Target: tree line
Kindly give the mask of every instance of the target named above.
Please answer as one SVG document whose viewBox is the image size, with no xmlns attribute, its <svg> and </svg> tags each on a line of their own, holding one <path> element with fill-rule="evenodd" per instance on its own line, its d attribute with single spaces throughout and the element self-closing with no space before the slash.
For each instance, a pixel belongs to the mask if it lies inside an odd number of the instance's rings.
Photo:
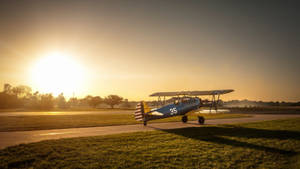
<svg viewBox="0 0 300 169">
<path fill-rule="evenodd" d="M 300 106 L 300 101 L 296 102 L 275 101 L 263 102 L 265 101 L 253 101 L 245 99 L 246 100 L 233 100 L 225 102 L 224 101 L 224 106 L 231 107 L 260 107 L 277 106 L 285 107 L 292 106 Z"/>
<path fill-rule="evenodd" d="M 117 95 L 109 95 L 103 98 L 99 96 L 93 96 L 89 95 L 83 98 L 71 97 L 68 101 L 62 93 L 55 97 L 50 93 L 39 93 L 38 91 L 34 92 L 32 90 L 29 86 L 21 85 L 13 87 L 12 85 L 8 84 L 4 84 L 3 90 L 0 94 L 0 109 L 23 108 L 34 109 L 49 110 L 55 108 L 65 109 L 72 108 L 77 108 L 81 107 L 86 108 L 97 108 L 99 105 L 104 104 L 113 108 L 117 105 L 121 104 L 125 107 L 130 106 L 127 99 L 123 99 L 123 98 Z"/>
<path fill-rule="evenodd" d="M 109 106 L 111 108 L 115 108 L 116 105 L 122 108 L 134 108 L 137 102 L 128 102 L 128 99 L 124 99 L 117 95 L 109 95 L 103 98 L 99 96 L 93 96 L 89 95 L 83 98 L 72 97 L 67 100 L 62 93 L 55 97 L 50 93 L 39 93 L 38 91 L 34 92 L 32 90 L 29 86 L 21 85 L 15 87 L 9 84 L 4 84 L 3 90 L 0 94 L 0 109 L 11 109 L 18 108 L 31 109 L 50 110 L 55 108 L 64 109 L 75 108 L 73 109 L 98 108 L 105 108 L 105 106 Z M 220 100 L 219 105 L 227 107 L 254 107 L 277 106 L 300 106 L 300 102 L 266 102 L 260 101 L 238 100 L 224 101 Z M 152 106 L 158 106 L 162 104 L 157 101 L 148 101 L 147 103 Z M 170 103 L 174 102 L 174 98 L 170 98 L 164 103 Z M 205 103 L 210 101 L 208 100 L 202 100 Z"/>
</svg>

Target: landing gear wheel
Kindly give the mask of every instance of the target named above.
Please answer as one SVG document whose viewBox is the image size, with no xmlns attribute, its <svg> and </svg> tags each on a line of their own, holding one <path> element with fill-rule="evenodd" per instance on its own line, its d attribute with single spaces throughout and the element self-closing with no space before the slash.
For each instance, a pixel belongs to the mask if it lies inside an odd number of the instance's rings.
<svg viewBox="0 0 300 169">
<path fill-rule="evenodd" d="M 182 118 L 182 122 L 185 123 L 188 121 L 188 117 L 187 116 L 183 116 Z"/>
<path fill-rule="evenodd" d="M 145 127 L 147 125 L 147 121 L 145 121 L 143 123 Z"/>
<path fill-rule="evenodd" d="M 202 116 L 198 116 L 198 123 L 201 125 L 203 125 L 205 121 L 205 118 Z"/>
</svg>

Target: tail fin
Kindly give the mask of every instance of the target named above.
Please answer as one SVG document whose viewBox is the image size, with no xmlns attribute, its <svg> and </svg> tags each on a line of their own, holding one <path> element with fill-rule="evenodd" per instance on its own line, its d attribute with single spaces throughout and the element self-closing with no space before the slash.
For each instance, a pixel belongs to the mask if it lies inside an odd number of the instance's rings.
<svg viewBox="0 0 300 169">
<path fill-rule="evenodd" d="M 134 114 L 136 120 L 139 121 L 147 121 L 146 117 L 146 113 L 150 112 L 151 109 L 149 107 L 144 101 L 142 101 L 136 105 L 136 110 Z"/>
</svg>

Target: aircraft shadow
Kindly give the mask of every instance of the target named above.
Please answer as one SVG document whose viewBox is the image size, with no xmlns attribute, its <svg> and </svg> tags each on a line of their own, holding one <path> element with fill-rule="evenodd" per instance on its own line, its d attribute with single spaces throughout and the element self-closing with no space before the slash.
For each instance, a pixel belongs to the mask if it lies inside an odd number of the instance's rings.
<svg viewBox="0 0 300 169">
<path fill-rule="evenodd" d="M 278 148 L 270 147 L 264 145 L 260 145 L 231 139 L 229 139 L 222 136 L 245 138 L 258 138 L 275 139 L 284 140 L 289 139 L 300 140 L 300 132 L 295 131 L 277 130 L 270 130 L 250 128 L 235 126 L 225 125 L 227 126 L 221 126 L 215 127 L 217 126 L 197 127 L 191 127 L 176 129 L 161 129 L 156 127 L 148 126 L 157 130 L 182 136 L 193 139 L 222 144 L 238 147 L 250 148 L 252 149 L 261 150 L 274 153 L 278 153 L 292 156 L 298 153 L 291 150 L 283 150 Z"/>
</svg>

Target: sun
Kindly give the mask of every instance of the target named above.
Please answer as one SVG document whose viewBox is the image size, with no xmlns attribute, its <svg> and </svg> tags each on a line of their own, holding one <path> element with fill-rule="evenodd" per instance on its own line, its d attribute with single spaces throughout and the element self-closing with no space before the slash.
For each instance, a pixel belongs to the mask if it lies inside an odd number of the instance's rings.
<svg viewBox="0 0 300 169">
<path fill-rule="evenodd" d="M 73 58 L 65 54 L 56 52 L 47 55 L 38 60 L 33 66 L 31 73 L 33 85 L 42 93 L 51 93 L 56 96 L 61 93 L 63 93 L 70 96 L 74 93 L 79 92 L 83 86 L 85 74 L 83 67 Z"/>
</svg>

